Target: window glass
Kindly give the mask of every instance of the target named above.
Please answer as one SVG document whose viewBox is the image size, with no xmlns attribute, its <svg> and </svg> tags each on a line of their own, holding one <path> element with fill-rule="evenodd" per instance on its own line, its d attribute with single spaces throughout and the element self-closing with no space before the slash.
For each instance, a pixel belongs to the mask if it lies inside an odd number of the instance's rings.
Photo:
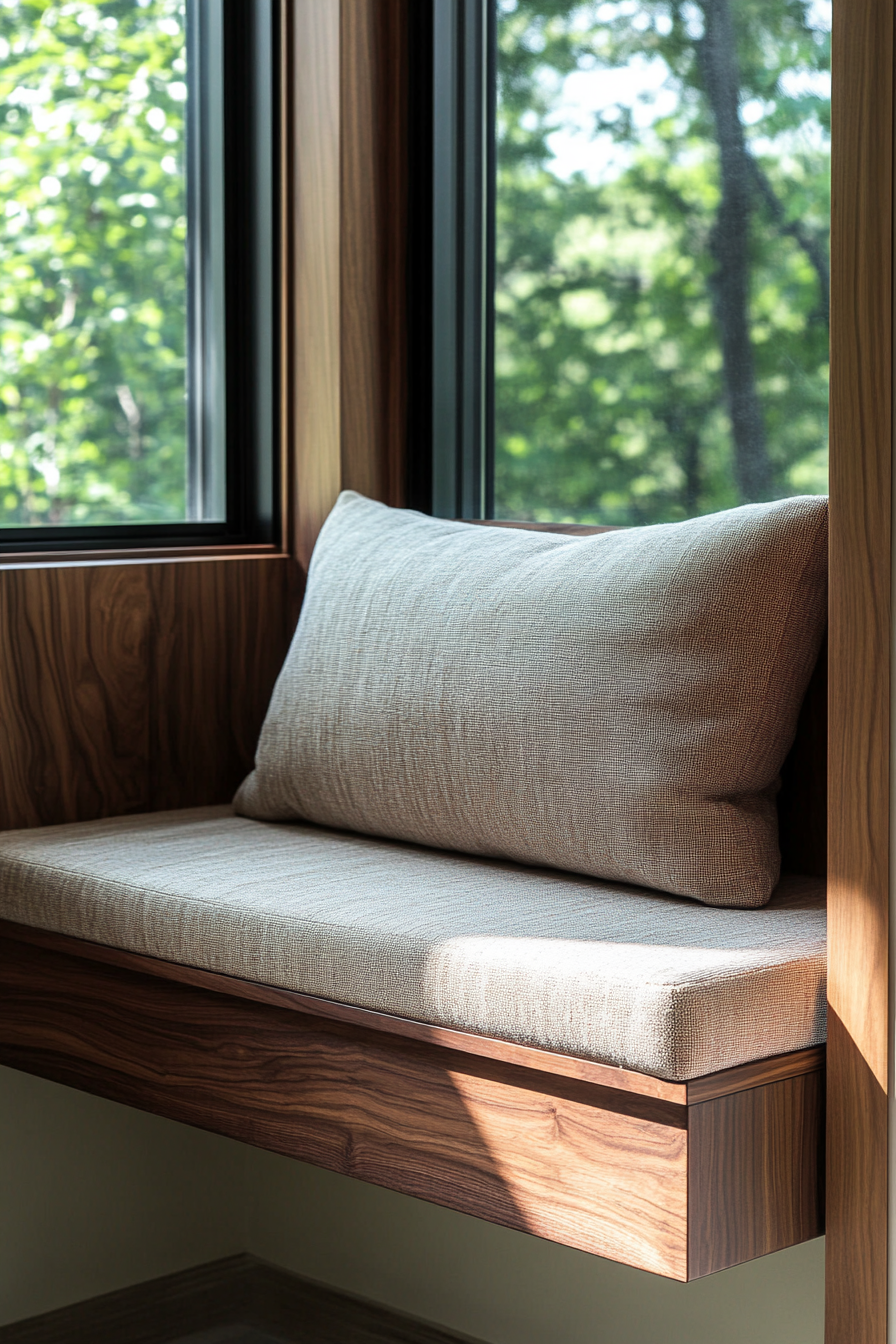
<svg viewBox="0 0 896 1344">
<path fill-rule="evenodd" d="M 186 141 L 188 86 L 185 0 L 113 0 L 103 4 L 2 0 L 0 10 L 0 527 L 181 522 L 188 517 L 187 313 L 188 309 Z"/>
<path fill-rule="evenodd" d="M 752 501 L 827 490 L 828 271 L 830 104 L 830 4 L 820 0 L 497 0 L 497 154 L 495 300 L 495 516 L 508 518 L 629 524 L 672 520 Z"/>
</svg>

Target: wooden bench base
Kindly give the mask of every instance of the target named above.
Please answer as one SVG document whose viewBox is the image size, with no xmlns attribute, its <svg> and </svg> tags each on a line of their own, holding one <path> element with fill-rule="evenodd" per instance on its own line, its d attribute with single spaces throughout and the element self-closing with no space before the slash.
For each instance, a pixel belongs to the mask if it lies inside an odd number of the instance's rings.
<svg viewBox="0 0 896 1344">
<path fill-rule="evenodd" d="M 0 921 L 0 1063 L 539 1236 L 685 1282 L 819 1235 L 823 1230 L 823 1049 L 805 1050 L 681 1084 L 340 1005 Z"/>
</svg>

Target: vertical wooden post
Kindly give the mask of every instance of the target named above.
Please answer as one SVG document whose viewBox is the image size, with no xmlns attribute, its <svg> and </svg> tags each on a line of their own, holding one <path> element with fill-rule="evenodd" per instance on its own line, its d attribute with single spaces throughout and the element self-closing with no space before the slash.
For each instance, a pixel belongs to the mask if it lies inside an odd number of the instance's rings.
<svg viewBox="0 0 896 1344">
<path fill-rule="evenodd" d="M 290 0 L 286 60 L 289 156 L 283 186 L 290 232 L 289 353 L 283 373 L 291 414 L 287 455 L 290 460 L 294 554 L 306 570 L 316 536 L 340 489 L 340 0 Z"/>
<path fill-rule="evenodd" d="M 282 77 L 287 96 L 283 141 L 284 327 L 283 393 L 284 473 L 289 484 L 291 549 L 306 570 L 317 534 L 341 487 L 353 488 L 390 504 L 403 504 L 406 401 L 405 302 L 407 0 L 283 0 L 285 39 Z"/>
<path fill-rule="evenodd" d="M 891 532 L 891 469 L 893 434 L 893 297 L 894 9 L 892 0 L 834 0 L 831 364 L 831 527 L 828 1150 L 826 1344 L 887 1344 L 887 1243 L 889 1027 Z"/>
<path fill-rule="evenodd" d="M 341 184 L 342 476 L 343 486 L 396 506 L 404 503 L 405 351 L 406 103 L 407 0 L 342 0 L 341 43 Z"/>
</svg>

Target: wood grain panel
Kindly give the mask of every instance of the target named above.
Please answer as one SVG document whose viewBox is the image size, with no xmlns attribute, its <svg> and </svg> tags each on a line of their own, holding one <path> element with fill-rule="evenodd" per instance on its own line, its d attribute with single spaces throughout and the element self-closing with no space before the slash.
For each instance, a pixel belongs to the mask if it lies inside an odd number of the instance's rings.
<svg viewBox="0 0 896 1344">
<path fill-rule="evenodd" d="M 690 1105 L 764 1086 L 770 1083 L 808 1073 L 814 1073 L 824 1069 L 826 1056 L 826 1046 L 819 1046 L 741 1065 L 695 1079 L 685 1084 L 688 1104 Z"/>
<path fill-rule="evenodd" d="M 146 569 L 140 566 L 0 569 L 0 829 L 139 810 L 150 805 L 148 776 L 150 595 Z"/>
<path fill-rule="evenodd" d="M 687 1151 L 686 1107 L 525 1069 L 248 1001 L 0 939 L 0 1062 L 281 1153 L 678 1279 L 686 1276 Z"/>
<path fill-rule="evenodd" d="M 291 292 L 288 310 L 294 323 L 286 381 L 291 393 L 291 416 L 288 450 L 293 469 L 293 551 L 306 570 L 316 536 L 340 489 L 340 357 L 340 0 L 291 0 L 289 90 L 292 162 L 287 166 L 287 215 L 291 232 Z"/>
<path fill-rule="evenodd" d="M 859 0 L 841 8 L 835 37 L 834 198 L 832 225 L 831 511 L 830 758 L 832 796 L 829 911 L 831 946 L 829 995 L 832 1006 L 883 1089 L 887 1084 L 887 936 L 889 825 L 889 698 L 892 400 L 892 303 L 893 5 L 882 0 Z"/>
<path fill-rule="evenodd" d="M 342 485 L 394 506 L 404 503 L 405 374 L 404 265 L 406 214 L 406 0 L 341 0 L 341 371 Z"/>
<path fill-rule="evenodd" d="M 830 477 L 831 515 L 829 913 L 828 1189 L 827 1344 L 883 1344 L 887 1337 L 887 1181 L 889 814 L 892 448 L 893 436 L 893 230 L 894 12 L 891 0 L 852 0 L 834 6 Z"/>
<path fill-rule="evenodd" d="M 292 549 L 306 570 L 315 539 L 340 489 L 351 488 L 395 506 L 405 500 L 406 351 L 407 95 L 407 0 L 296 0 L 288 7 L 284 86 L 288 91 L 284 147 L 283 232 L 284 315 L 282 377 L 284 396 L 285 474 L 290 483 Z"/>
<path fill-rule="evenodd" d="M 856 1045 L 833 1011 L 828 1012 L 828 1057 L 835 1072 L 828 1082 L 827 1136 L 826 1342 L 832 1344 L 883 1344 L 887 1339 L 887 1168 L 888 1162 L 887 1099 Z"/>
<path fill-rule="evenodd" d="M 823 1147 L 824 1075 L 818 1070 L 689 1107 L 689 1278 L 694 1279 L 815 1237 L 824 1232 Z"/>
<path fill-rule="evenodd" d="M 284 558 L 265 562 L 224 562 L 154 566 L 149 572 L 153 613 L 150 724 L 151 807 L 155 809 L 191 806 L 198 798 L 210 803 L 228 801 L 252 765 L 258 736 L 273 686 L 285 656 L 291 632 L 288 561 Z"/>
<path fill-rule="evenodd" d="M 0 569 L 31 567 L 52 569 L 74 565 L 91 566 L 113 563 L 166 563 L 177 560 L 212 560 L 257 557 L 269 558 L 283 555 L 282 547 L 271 543 L 259 543 L 176 545 L 132 546 L 124 548 L 95 546 L 74 550 L 64 550 L 17 552 L 4 550 L 0 556 Z"/>
<path fill-rule="evenodd" d="M 258 733 L 288 642 L 294 618 L 289 561 L 281 557 L 6 569 L 0 574 L 0 829 L 91 819 L 102 816 L 227 800 L 252 763 Z"/>
</svg>

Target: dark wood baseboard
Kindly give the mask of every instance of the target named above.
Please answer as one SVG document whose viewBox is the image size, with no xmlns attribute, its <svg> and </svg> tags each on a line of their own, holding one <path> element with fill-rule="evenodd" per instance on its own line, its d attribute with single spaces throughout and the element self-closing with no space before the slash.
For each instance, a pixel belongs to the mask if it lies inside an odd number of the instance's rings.
<svg viewBox="0 0 896 1344">
<path fill-rule="evenodd" d="M 680 1084 L 371 1013 L 6 923 L 0 929 L 0 1063 L 576 1248 L 685 1282 L 817 1236 L 823 1229 L 823 1053 L 805 1051 Z"/>
<path fill-rule="evenodd" d="M 245 1253 L 111 1293 L 0 1329 L 0 1344 L 173 1344 L 199 1332 L 227 1326 L 249 1327 L 298 1344 L 460 1344 L 472 1340 L 321 1286 Z"/>
<path fill-rule="evenodd" d="M 1 1344 L 126 1344 L 168 1344 L 196 1332 L 245 1320 L 251 1299 L 251 1289 L 257 1263 L 250 1255 L 239 1255 L 123 1289 L 0 1328 Z"/>
</svg>

